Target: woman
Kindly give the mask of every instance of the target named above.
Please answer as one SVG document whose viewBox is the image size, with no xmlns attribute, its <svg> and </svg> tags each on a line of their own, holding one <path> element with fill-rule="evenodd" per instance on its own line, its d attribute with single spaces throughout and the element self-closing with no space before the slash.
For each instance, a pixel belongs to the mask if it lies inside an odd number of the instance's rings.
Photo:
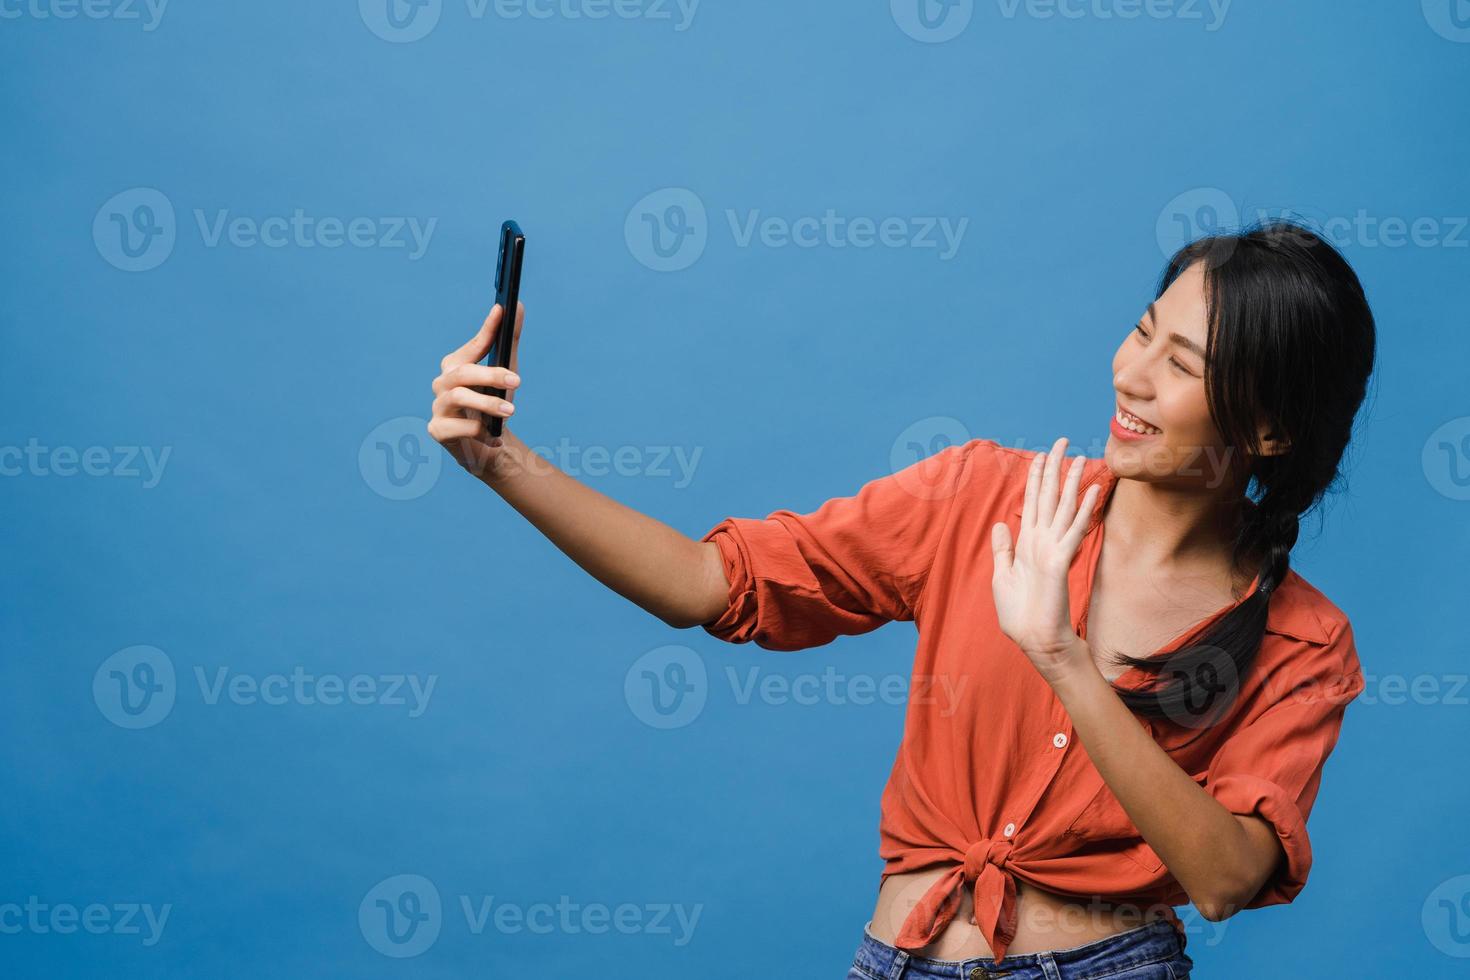
<svg viewBox="0 0 1470 980">
<path fill-rule="evenodd" d="M 1334 248 L 1297 224 L 1275 222 L 1190 244 L 1171 259 L 1144 317 L 1123 339 L 1111 363 L 1117 402 L 1103 459 L 1064 459 L 1066 439 L 1034 454 L 980 438 L 952 447 L 803 515 L 780 509 L 764 519 L 725 518 L 697 542 L 582 485 L 530 453 L 512 433 L 490 443 L 480 415 L 514 410 L 472 386 L 517 387 L 518 376 L 475 363 L 489 348 L 501 311 L 442 365 L 429 432 L 589 573 L 671 625 L 778 650 L 806 648 L 902 619 L 918 625 L 914 686 L 948 695 L 913 699 L 881 806 L 880 852 L 887 865 L 849 977 L 1184 978 L 1193 967 L 1174 906 L 1190 901 L 1213 922 L 1245 909 L 1292 901 L 1304 886 L 1312 857 L 1305 825 L 1347 705 L 1364 686 L 1348 617 L 1289 567 L 1300 519 L 1334 482 L 1373 368 L 1375 322 L 1356 276 Z"/>
</svg>

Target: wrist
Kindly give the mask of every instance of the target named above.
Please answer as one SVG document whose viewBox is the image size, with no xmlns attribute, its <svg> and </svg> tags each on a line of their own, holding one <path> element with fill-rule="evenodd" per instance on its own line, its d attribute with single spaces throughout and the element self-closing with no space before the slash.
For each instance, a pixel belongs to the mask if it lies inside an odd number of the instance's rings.
<svg viewBox="0 0 1470 980">
<path fill-rule="evenodd" d="M 1106 684 L 1092 654 L 1089 644 L 1078 636 L 1071 645 L 1065 656 L 1058 659 L 1056 666 L 1047 679 L 1058 696 L 1064 700 L 1068 697 L 1083 692 L 1099 683 Z"/>
<path fill-rule="evenodd" d="M 502 429 L 501 446 L 490 449 L 483 459 L 482 465 L 473 473 L 476 477 L 493 490 L 500 491 L 536 462 L 546 462 L 540 456 L 534 453 L 507 427 Z"/>
</svg>

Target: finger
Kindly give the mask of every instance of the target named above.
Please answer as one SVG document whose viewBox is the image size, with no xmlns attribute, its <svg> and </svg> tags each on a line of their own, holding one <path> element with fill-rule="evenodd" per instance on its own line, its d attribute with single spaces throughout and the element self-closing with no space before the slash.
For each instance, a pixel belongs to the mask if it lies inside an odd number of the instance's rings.
<svg viewBox="0 0 1470 980">
<path fill-rule="evenodd" d="M 1037 519 L 1042 526 L 1050 526 L 1056 509 L 1058 489 L 1058 470 L 1065 451 L 1066 437 L 1060 437 L 1054 443 L 1047 455 L 1039 497 Z"/>
<path fill-rule="evenodd" d="M 525 304 L 518 301 L 516 318 L 513 333 L 513 340 L 510 365 L 512 371 L 516 370 L 518 362 L 519 341 L 525 318 Z"/>
<path fill-rule="evenodd" d="M 433 440 L 446 445 L 455 439 L 480 437 L 484 432 L 484 422 L 480 419 L 457 418 L 446 416 L 436 416 L 427 424 L 427 431 Z"/>
<path fill-rule="evenodd" d="M 485 356 L 489 349 L 499 322 L 502 308 L 498 304 L 493 306 L 477 333 L 467 342 L 456 350 L 445 356 L 441 362 L 441 372 L 445 372 L 460 364 L 478 361 Z"/>
<path fill-rule="evenodd" d="M 994 561 L 994 574 L 996 575 L 1011 568 L 1014 558 L 1010 532 L 1008 525 L 1003 522 L 999 522 L 993 525 L 991 539 Z"/>
<path fill-rule="evenodd" d="M 1039 452 L 1033 457 L 1028 471 L 1024 499 L 1022 520 L 1020 533 L 1024 533 L 1024 529 L 1035 524 L 1038 507 L 1037 500 L 1039 481 L 1038 476 L 1045 461 L 1045 454 Z"/>
<path fill-rule="evenodd" d="M 1052 523 L 1054 527 L 1064 531 L 1068 528 L 1077 512 L 1077 489 L 1080 484 L 1083 468 L 1084 456 L 1074 457 L 1069 466 L 1058 507 Z"/>
<path fill-rule="evenodd" d="M 1099 484 L 1093 484 L 1083 496 L 1082 503 L 1066 532 L 1061 539 L 1064 550 L 1074 550 L 1078 547 L 1084 534 L 1100 491 Z"/>
<path fill-rule="evenodd" d="M 507 417 L 515 412 L 515 407 L 506 399 L 480 393 L 464 387 L 456 387 L 439 395 L 434 404 L 434 414 L 460 414 L 459 412 L 445 413 L 444 409 L 449 407 L 477 411 L 482 413 Z"/>
<path fill-rule="evenodd" d="M 520 384 L 521 379 L 511 371 L 497 367 L 470 362 L 461 364 L 448 370 L 436 378 L 431 387 L 437 395 L 457 387 L 490 387 L 512 389 Z"/>
</svg>

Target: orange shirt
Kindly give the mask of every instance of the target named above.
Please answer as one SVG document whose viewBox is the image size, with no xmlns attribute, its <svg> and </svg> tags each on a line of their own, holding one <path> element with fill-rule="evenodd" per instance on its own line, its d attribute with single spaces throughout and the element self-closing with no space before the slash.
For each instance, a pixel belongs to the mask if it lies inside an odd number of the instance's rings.
<svg viewBox="0 0 1470 980">
<path fill-rule="evenodd" d="M 779 509 L 763 519 L 726 518 L 702 538 L 718 545 L 730 585 L 728 609 L 703 628 L 719 639 L 783 651 L 823 645 L 838 635 L 866 633 L 891 620 L 914 621 L 919 632 L 911 690 L 931 692 L 907 704 L 904 735 L 881 801 L 880 850 L 886 876 L 956 861 L 910 912 L 896 940 L 899 948 L 919 949 L 935 939 L 954 916 L 960 887 L 973 887 L 976 921 L 998 962 L 1015 935 L 1015 879 L 1064 895 L 1167 907 L 1190 900 L 1139 832 L 1074 737 L 1072 726 L 1056 695 L 1015 643 L 1000 630 L 993 602 L 991 526 L 1004 520 L 1018 537 L 1028 465 L 1036 453 L 974 438 L 863 486 L 854 496 L 833 498 L 808 515 Z M 1261 649 L 1229 710 L 1210 727 L 1138 717 L 1138 722 L 1196 782 L 1233 813 L 1258 815 L 1275 828 L 1286 860 L 1246 908 L 1291 902 L 1303 888 L 1313 859 L 1305 823 L 1318 792 L 1323 766 L 1337 740 L 1345 708 L 1364 688 L 1351 627 L 1343 613 L 1293 570 L 1273 593 Z M 1102 459 L 1087 459 L 1077 497 L 1101 482 L 1090 524 L 1069 573 L 1072 624 L 1085 639 L 1087 610 L 1104 536 L 1101 516 L 1117 479 Z M 1231 602 L 1155 654 L 1182 648 L 1238 604 Z M 1150 677 L 1132 668 L 1114 684 L 1142 688 Z M 1165 914 L 1183 930 L 1171 908 Z"/>
</svg>

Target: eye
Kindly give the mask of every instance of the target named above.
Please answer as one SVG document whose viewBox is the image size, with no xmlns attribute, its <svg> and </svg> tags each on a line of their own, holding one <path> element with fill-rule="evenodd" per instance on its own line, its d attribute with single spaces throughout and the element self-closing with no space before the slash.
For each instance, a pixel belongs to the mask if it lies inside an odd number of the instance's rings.
<svg viewBox="0 0 1470 980">
<path fill-rule="evenodd" d="M 1171 358 L 1170 363 L 1182 372 L 1188 374 L 1192 374 L 1184 365 L 1175 358 Z"/>
<path fill-rule="evenodd" d="M 1146 339 L 1147 335 L 1143 329 L 1141 323 L 1133 326 L 1133 332 L 1134 332 L 1141 337 Z"/>
</svg>

